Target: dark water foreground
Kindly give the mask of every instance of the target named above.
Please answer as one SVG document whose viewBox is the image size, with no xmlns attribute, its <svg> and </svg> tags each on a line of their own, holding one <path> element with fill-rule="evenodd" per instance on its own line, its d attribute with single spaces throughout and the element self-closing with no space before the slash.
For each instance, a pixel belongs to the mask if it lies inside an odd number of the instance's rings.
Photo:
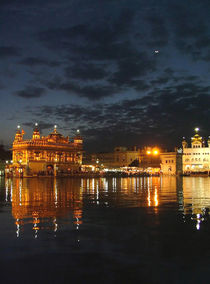
<svg viewBox="0 0 210 284">
<path fill-rule="evenodd" d="M 162 283 L 210 283 L 210 221 L 209 217 L 210 201 L 210 178 L 198 177 L 186 177 L 182 178 L 168 177 L 147 177 L 143 178 L 135 177 L 131 178 L 113 178 L 73 179 L 69 178 L 57 179 L 52 178 L 0 180 L 0 275 L 1 283 L 129 283 L 143 283 L 147 284 Z"/>
</svg>

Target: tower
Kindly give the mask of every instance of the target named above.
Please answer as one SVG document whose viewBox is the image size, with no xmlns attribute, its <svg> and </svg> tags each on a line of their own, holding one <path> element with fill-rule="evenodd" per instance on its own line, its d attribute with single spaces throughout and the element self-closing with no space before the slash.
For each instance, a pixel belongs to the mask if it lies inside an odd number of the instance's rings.
<svg viewBox="0 0 210 284">
<path fill-rule="evenodd" d="M 198 134 L 199 130 L 199 128 L 195 128 L 195 134 L 191 139 L 191 144 L 192 148 L 202 148 L 203 146 L 203 138 Z"/>
<path fill-rule="evenodd" d="M 182 142 L 183 149 L 188 147 L 188 144 L 184 136 Z"/>
<path fill-rule="evenodd" d="M 33 133 L 32 139 L 35 140 L 36 139 L 40 139 L 40 134 L 38 126 L 38 123 L 35 123 L 35 127 Z"/>
<path fill-rule="evenodd" d="M 74 143 L 77 144 L 81 144 L 82 146 L 83 142 L 83 139 L 81 135 L 80 134 L 80 130 L 78 129 L 76 134 L 74 138 Z"/>
<path fill-rule="evenodd" d="M 23 136 L 24 132 L 22 131 L 21 133 L 20 128 L 20 124 L 19 126 L 18 124 L 16 133 L 15 137 L 14 142 L 19 142 L 23 140 Z"/>
</svg>

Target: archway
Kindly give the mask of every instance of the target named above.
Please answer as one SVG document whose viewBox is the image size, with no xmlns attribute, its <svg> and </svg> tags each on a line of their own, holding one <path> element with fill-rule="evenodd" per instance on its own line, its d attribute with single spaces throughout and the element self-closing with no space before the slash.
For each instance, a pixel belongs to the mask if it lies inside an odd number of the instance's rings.
<svg viewBox="0 0 210 284">
<path fill-rule="evenodd" d="M 54 175 L 54 169 L 53 165 L 47 165 L 46 169 L 47 175 Z"/>
</svg>

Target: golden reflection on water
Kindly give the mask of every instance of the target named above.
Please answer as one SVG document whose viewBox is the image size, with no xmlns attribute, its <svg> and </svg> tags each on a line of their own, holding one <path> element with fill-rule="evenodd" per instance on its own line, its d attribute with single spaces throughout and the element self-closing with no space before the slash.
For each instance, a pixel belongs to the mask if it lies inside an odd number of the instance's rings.
<svg viewBox="0 0 210 284">
<path fill-rule="evenodd" d="M 190 213 L 188 212 L 192 211 L 192 214 L 202 214 L 204 208 L 210 208 L 210 178 L 194 177 L 190 178 L 186 177 L 187 178 L 183 178 L 183 191 L 184 209 L 185 213 Z"/>
<path fill-rule="evenodd" d="M 35 233 L 36 238 L 39 230 L 44 229 L 49 229 L 55 232 L 58 230 L 57 218 L 68 216 L 69 212 L 72 212 L 73 223 L 78 227 L 82 222 L 82 196 L 80 190 L 80 182 L 77 180 L 72 181 L 71 179 L 66 180 L 65 183 L 59 182 L 55 179 L 30 179 L 20 179 L 6 180 L 6 194 L 5 201 L 11 201 L 12 205 L 12 212 L 17 228 L 16 235 L 19 237 L 21 225 L 32 224 L 32 229 Z"/>
<path fill-rule="evenodd" d="M 170 177 L 149 177 L 115 178 L 111 178 L 65 179 L 38 178 L 24 179 L 9 179 L 5 180 L 5 202 L 11 202 L 12 206 L 12 214 L 15 220 L 17 237 L 19 237 L 21 231 L 25 225 L 30 225 L 36 238 L 39 230 L 50 230 L 56 232 L 59 230 L 59 218 L 67 219 L 67 222 L 73 226 L 78 230 L 83 221 L 83 210 L 93 206 L 110 207 L 149 207 L 157 215 L 159 207 L 168 206 L 171 204 L 178 205 L 180 210 L 184 215 L 191 214 L 196 221 L 196 228 L 200 229 L 200 224 L 204 219 L 210 207 L 210 178 L 201 178 L 197 177 L 191 178 L 179 178 L 168 176 Z"/>
<path fill-rule="evenodd" d="M 200 230 L 201 223 L 209 218 L 210 204 L 210 178 L 206 177 L 205 178 L 199 177 L 186 178 L 188 177 L 184 178 L 183 179 L 183 205 L 184 215 L 191 214 L 191 219 L 195 221 L 195 225 L 197 230 Z"/>
</svg>

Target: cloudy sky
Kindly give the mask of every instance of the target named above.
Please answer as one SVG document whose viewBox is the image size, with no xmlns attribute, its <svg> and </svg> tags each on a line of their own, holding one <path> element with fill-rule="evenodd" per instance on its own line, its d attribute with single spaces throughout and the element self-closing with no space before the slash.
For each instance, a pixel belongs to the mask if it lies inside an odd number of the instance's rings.
<svg viewBox="0 0 210 284">
<path fill-rule="evenodd" d="M 80 129 L 85 141 L 86 150 L 93 151 L 111 150 L 115 145 L 161 145 L 169 148 L 179 144 L 183 136 L 192 136 L 194 127 L 199 126 L 204 137 L 210 135 L 209 117 L 210 117 L 210 24 L 209 16 L 210 0 L 194 1 L 168 0 L 67 0 L 0 0 L 0 111 L 1 115 L 0 138 L 7 145 L 11 144 L 17 124 L 21 125 L 26 133 L 26 138 L 31 136 L 33 123 L 38 122 L 44 135 L 50 132 L 56 123 L 60 132 L 73 137 L 76 129 Z"/>
</svg>

